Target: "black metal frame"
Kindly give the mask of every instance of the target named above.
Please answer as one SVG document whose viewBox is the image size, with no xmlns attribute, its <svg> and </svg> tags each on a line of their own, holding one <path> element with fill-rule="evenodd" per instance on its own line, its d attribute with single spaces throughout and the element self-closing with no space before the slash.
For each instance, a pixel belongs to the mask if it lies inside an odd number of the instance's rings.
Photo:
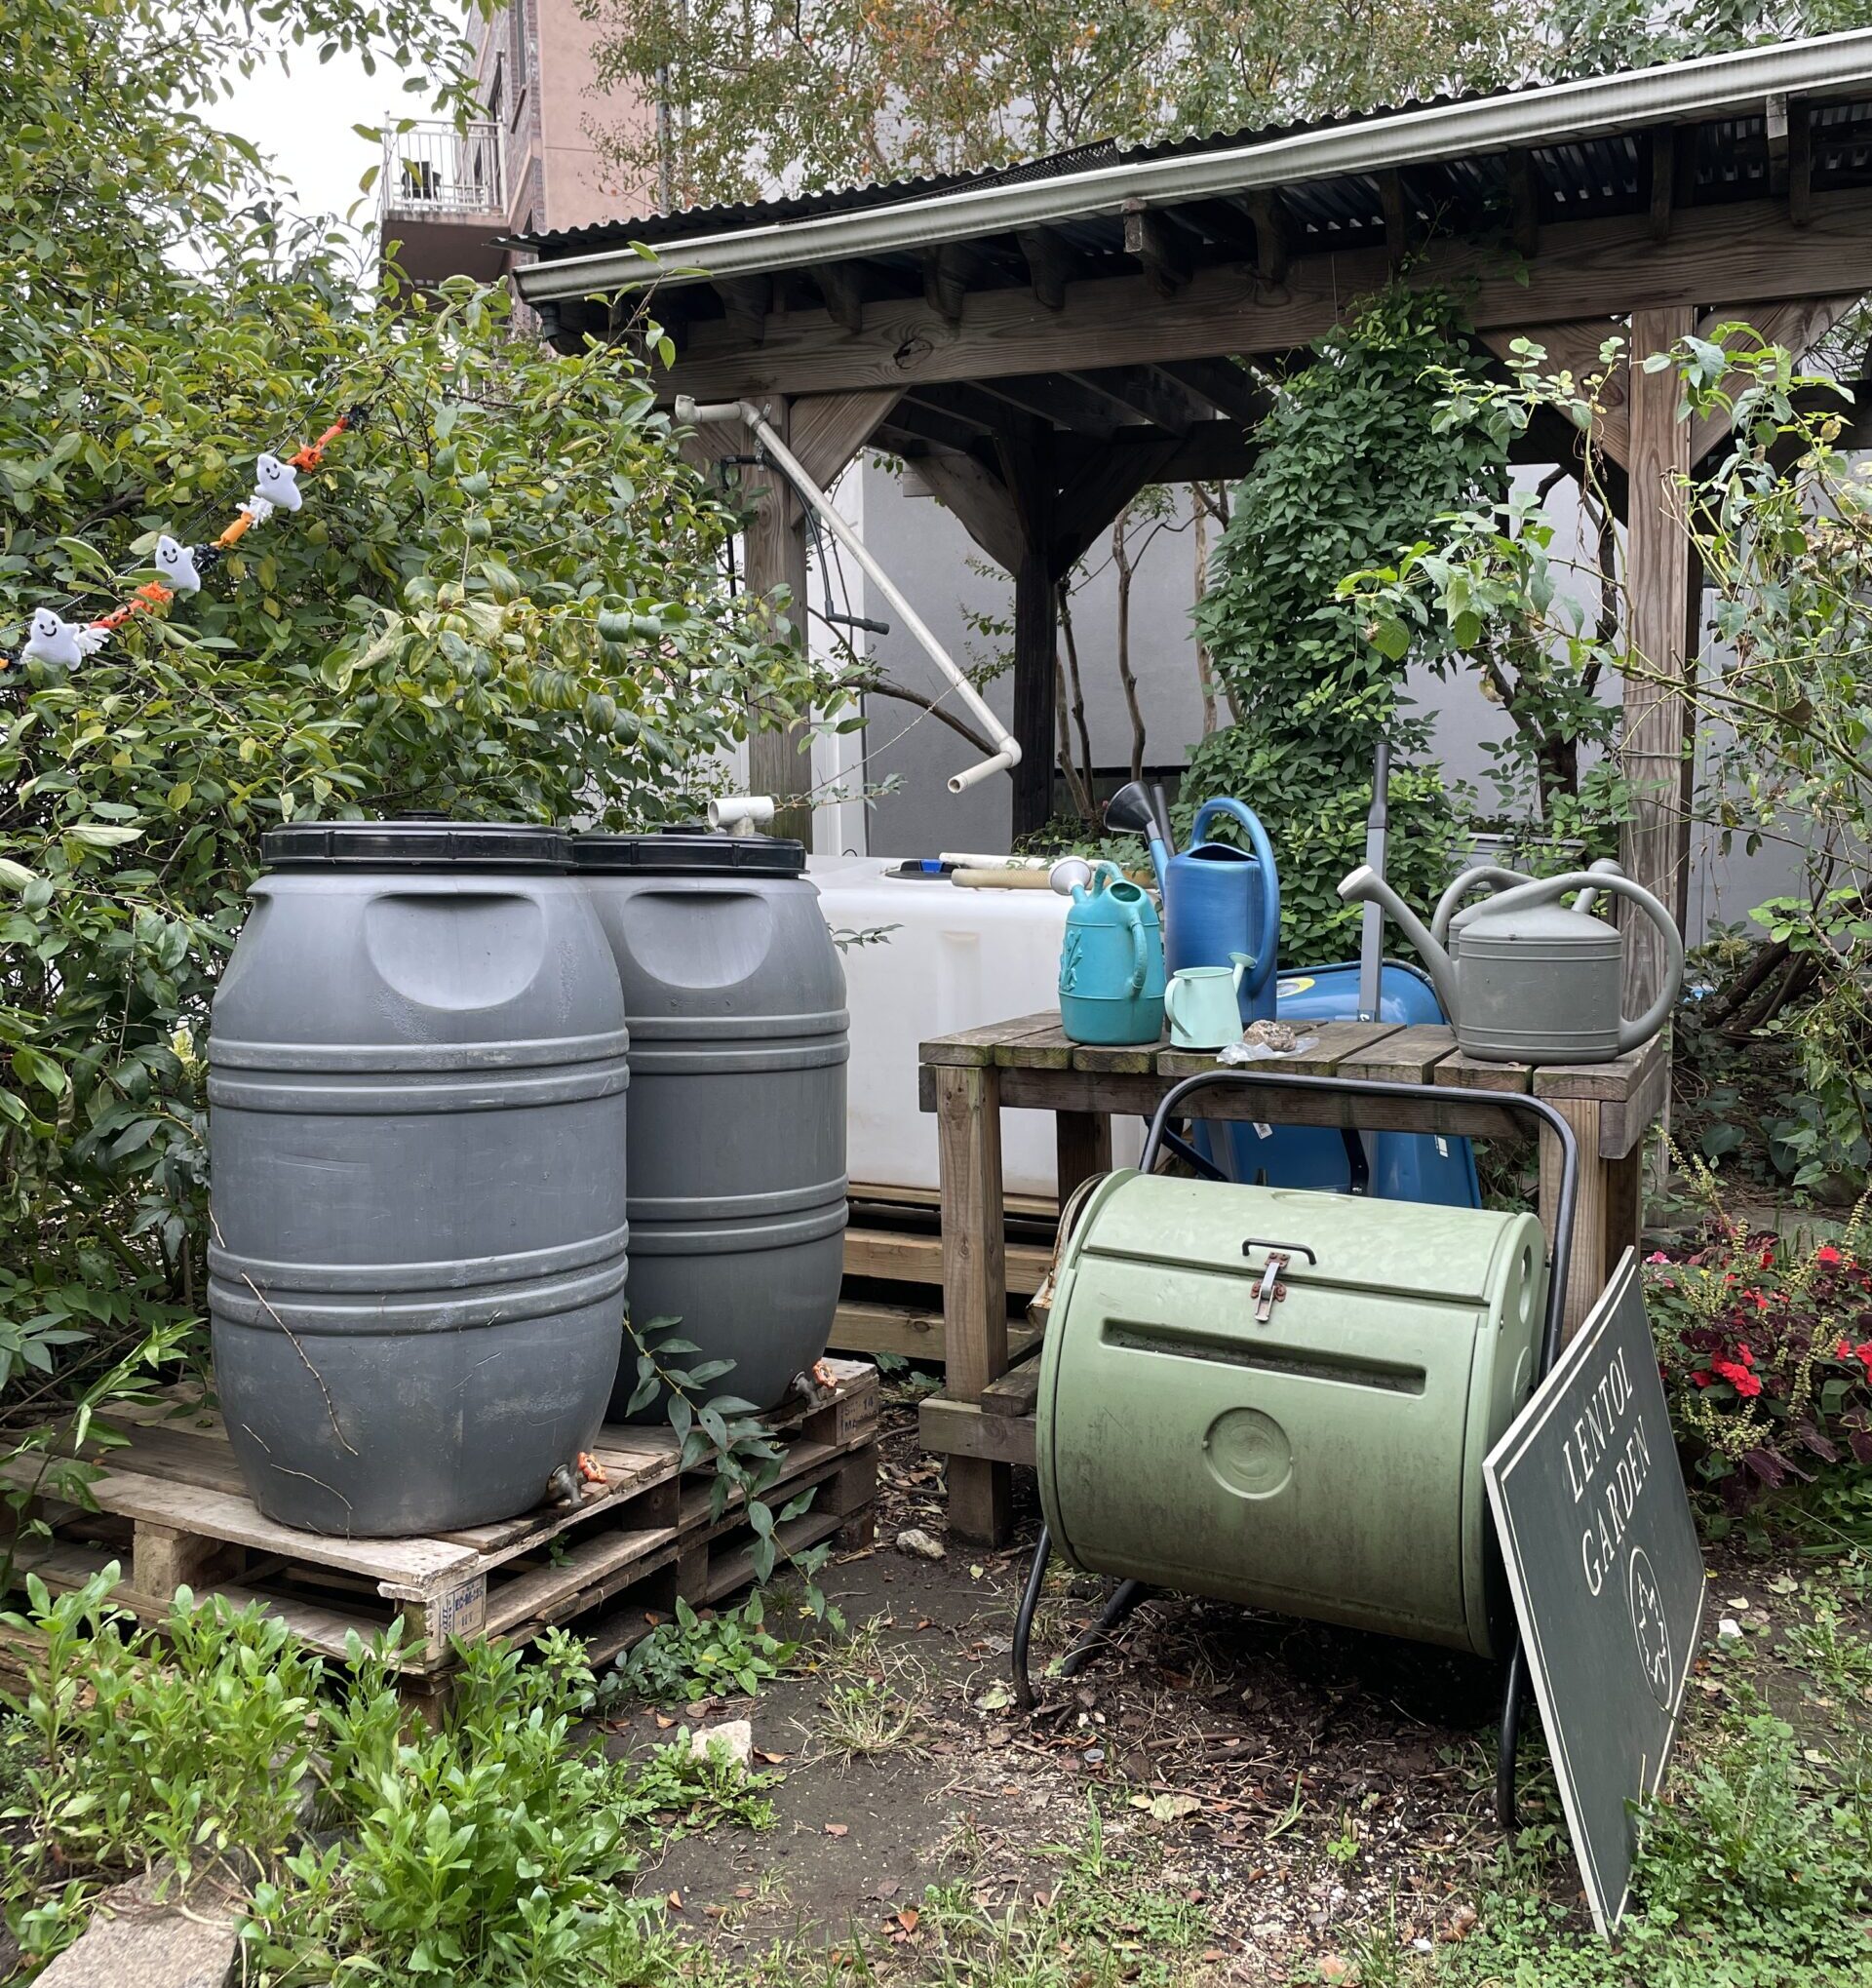
<svg viewBox="0 0 1872 1988">
<path fill-rule="evenodd" d="M 1561 1152 L 1560 1183 L 1548 1267 L 1547 1302 L 1534 1386 L 1545 1379 L 1561 1349 L 1579 1179 L 1579 1152 L 1572 1126 L 1552 1105 L 1528 1095 L 1240 1070 L 1217 1070 L 1186 1078 L 1165 1094 L 1154 1112 L 1138 1170 L 1148 1175 L 1166 1142 L 1185 1158 L 1199 1158 L 1168 1126 L 1183 1101 L 1194 1090 L 1217 1084 L 1250 1084 L 1363 1098 L 1413 1099 L 1444 1105 L 1474 1103 L 1527 1117 L 1555 1134 Z M 1517 1625 L 1511 1630 L 1504 1673 L 1495 1805 L 1500 1827 L 1510 1833 L 1516 1826 L 1515 1773 L 1521 1718 L 1527 1684 L 1525 1657 Z M 1032 1627 L 1051 1552 L 1050 1534 L 1044 1522 L 1016 1621 L 1012 1645 L 1013 1688 L 1020 1706 L 1030 1709 L 1034 1701 L 1028 1658 Z M 1073 1677 L 1146 1592 L 1143 1582 L 1122 1579 L 1092 1625 L 1073 1643 L 1061 1662 L 1061 1675 Z"/>
</svg>

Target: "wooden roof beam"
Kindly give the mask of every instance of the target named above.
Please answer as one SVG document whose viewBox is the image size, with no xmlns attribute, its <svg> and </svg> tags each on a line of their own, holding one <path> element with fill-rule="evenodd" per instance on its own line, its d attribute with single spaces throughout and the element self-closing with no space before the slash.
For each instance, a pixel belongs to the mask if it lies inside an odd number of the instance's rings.
<svg viewBox="0 0 1872 1988">
<path fill-rule="evenodd" d="M 1531 261 L 1540 252 L 1540 189 L 1532 156 L 1527 150 L 1512 150 L 1505 155 L 1509 201 L 1510 237 L 1517 252 Z"/>
<path fill-rule="evenodd" d="M 1118 415 L 1108 399 L 1066 373 L 1043 373 L 1005 379 L 986 379 L 977 383 L 980 393 L 1004 403 L 1010 409 L 1034 415 L 1051 426 L 1108 440 L 1118 426 Z"/>
<path fill-rule="evenodd" d="M 864 330 L 865 306 L 873 288 L 872 272 L 867 264 L 857 261 L 816 265 L 811 274 L 825 301 L 826 310 L 835 323 L 854 336 Z"/>
<path fill-rule="evenodd" d="M 1292 230 L 1277 194 L 1264 190 L 1247 195 L 1247 209 L 1254 222 L 1257 240 L 1256 272 L 1261 281 L 1273 287 L 1285 282 L 1292 247 Z"/>
<path fill-rule="evenodd" d="M 1015 236 L 1028 268 L 1034 295 L 1046 308 L 1055 312 L 1064 309 L 1066 285 L 1080 278 L 1084 269 L 1080 256 L 1057 231 L 1047 226 L 1020 229 Z"/>
<path fill-rule="evenodd" d="M 770 276 L 758 276 L 718 280 L 711 286 L 722 303 L 725 320 L 730 330 L 753 344 L 760 345 L 764 339 L 767 319 L 773 304 L 773 284 Z"/>
<path fill-rule="evenodd" d="M 975 248 L 962 242 L 940 245 L 923 253 L 921 262 L 924 298 L 928 306 L 953 327 L 961 324 L 966 292 L 975 287 L 984 287 L 985 279 L 994 273 L 994 265 Z"/>
<path fill-rule="evenodd" d="M 1172 224 L 1138 202 L 1126 202 L 1123 216 L 1125 253 L 1136 256 L 1161 295 L 1172 296 L 1189 282 L 1193 270 L 1186 243 Z"/>
<path fill-rule="evenodd" d="M 996 474 L 974 456 L 965 452 L 940 452 L 917 458 L 915 476 L 961 524 L 976 546 L 1001 569 L 1013 573 L 1026 548 L 1021 519 L 1006 486 Z"/>
<path fill-rule="evenodd" d="M 1074 372 L 1069 376 L 1116 408 L 1123 413 L 1177 438 L 1207 417 L 1202 402 L 1170 376 L 1155 369 L 1141 366 Z"/>
<path fill-rule="evenodd" d="M 1676 175 L 1677 153 L 1677 135 L 1672 128 L 1655 130 L 1650 136 L 1650 183 L 1648 205 L 1651 237 L 1659 243 L 1667 240 L 1671 232 L 1674 209 L 1677 201 Z"/>
<path fill-rule="evenodd" d="M 1272 408 L 1272 398 L 1247 370 L 1226 359 L 1201 359 L 1173 362 L 1156 369 L 1201 396 L 1224 416 L 1247 426 L 1257 426 Z"/>
<path fill-rule="evenodd" d="M 1254 260 L 1258 243 L 1254 225 L 1245 209 L 1231 200 L 1219 197 L 1181 204 L 1175 211 L 1176 217 L 1202 233 L 1223 254 L 1235 259 Z"/>
<path fill-rule="evenodd" d="M 1401 266 L 1409 252 L 1409 214 L 1400 171 L 1388 168 L 1378 175 L 1378 183 L 1385 235 L 1386 251 L 1393 268 Z"/>
<path fill-rule="evenodd" d="M 1168 308 L 1144 276 L 1116 274 L 1073 285 L 1064 313 L 1041 312 L 1023 289 L 972 292 L 966 326 L 954 331 L 917 300 L 872 311 L 862 337 L 846 337 L 817 312 L 775 315 L 761 349 L 752 351 L 715 322 L 696 322 L 689 349 L 658 383 L 663 396 L 691 392 L 700 400 L 1004 377 L 1241 354 L 1265 355 L 1302 348 L 1337 323 L 1351 300 L 1386 283 L 1389 261 L 1381 248 L 1300 256 L 1277 292 L 1235 264 L 1206 265 Z M 1462 292 L 1473 324 L 1486 331 L 1651 308 L 1659 300 L 1728 298 L 1745 315 L 1774 300 L 1872 290 L 1872 189 L 1815 192 L 1810 226 L 1791 230 L 1784 203 L 1763 199 L 1681 209 L 1668 245 L 1654 243 L 1644 214 L 1544 224 L 1540 255 L 1527 263 L 1503 255 L 1500 241 L 1444 237 L 1425 244 L 1413 265 L 1413 280 Z"/>
<path fill-rule="evenodd" d="M 890 426 L 943 448 L 965 450 L 994 432 L 992 423 L 974 419 L 957 412 L 935 393 L 928 392 L 905 396 L 891 412 Z"/>
<path fill-rule="evenodd" d="M 1811 223 L 1813 209 L 1813 141 L 1810 106 L 1805 99 L 1795 98 L 1788 105 L 1787 197 L 1790 225 L 1803 229 Z"/>
</svg>

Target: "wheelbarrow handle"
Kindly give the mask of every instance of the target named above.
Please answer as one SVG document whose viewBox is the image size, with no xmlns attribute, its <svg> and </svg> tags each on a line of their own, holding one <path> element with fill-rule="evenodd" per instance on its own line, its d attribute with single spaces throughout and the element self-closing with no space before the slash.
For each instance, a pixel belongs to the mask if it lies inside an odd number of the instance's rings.
<svg viewBox="0 0 1872 1988">
<path fill-rule="evenodd" d="M 1574 1222 L 1578 1198 L 1580 1165 L 1578 1145 L 1572 1126 L 1554 1105 L 1533 1096 L 1462 1087 L 1382 1082 L 1377 1080 L 1220 1068 L 1182 1079 L 1164 1095 L 1151 1118 L 1137 1171 L 1147 1174 L 1152 1172 L 1170 1123 L 1191 1093 L 1216 1085 L 1360 1098 L 1481 1105 L 1524 1117 L 1536 1128 L 1550 1131 L 1558 1142 L 1561 1163 L 1549 1264 L 1547 1303 L 1536 1384 L 1546 1376 L 1561 1349 Z M 1267 1114 L 1270 1121 L 1280 1121 L 1277 1108 Z"/>
</svg>

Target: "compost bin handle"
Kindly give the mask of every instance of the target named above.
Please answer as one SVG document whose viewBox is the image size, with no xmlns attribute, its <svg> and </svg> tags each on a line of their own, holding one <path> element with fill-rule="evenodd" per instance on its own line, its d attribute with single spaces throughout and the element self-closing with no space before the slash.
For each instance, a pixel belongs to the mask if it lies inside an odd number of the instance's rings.
<svg viewBox="0 0 1872 1988">
<path fill-rule="evenodd" d="M 1406 1099 L 1434 1104 L 1462 1103 L 1486 1106 L 1522 1116 L 1554 1136 L 1560 1152 L 1559 1186 L 1552 1235 L 1546 1312 L 1535 1385 L 1547 1375 L 1561 1348 L 1572 1240 L 1579 1187 L 1579 1148 L 1571 1125 L 1551 1103 L 1529 1095 L 1484 1091 L 1463 1087 L 1406 1084 L 1303 1074 L 1270 1074 L 1235 1068 L 1217 1068 L 1183 1079 L 1168 1090 L 1153 1112 L 1137 1172 L 1149 1175 L 1154 1168 L 1169 1122 L 1191 1093 L 1212 1086 L 1253 1086 L 1264 1095 L 1256 1102 L 1270 1119 L 1279 1121 L 1279 1109 L 1268 1110 L 1265 1094 L 1281 1090 L 1365 1099 Z"/>
</svg>

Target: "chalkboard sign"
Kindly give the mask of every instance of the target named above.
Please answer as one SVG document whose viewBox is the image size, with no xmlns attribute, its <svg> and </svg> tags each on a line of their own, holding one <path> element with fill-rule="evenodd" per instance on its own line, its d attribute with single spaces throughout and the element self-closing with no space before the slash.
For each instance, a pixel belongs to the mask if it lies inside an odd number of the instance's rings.
<svg viewBox="0 0 1872 1988">
<path fill-rule="evenodd" d="M 1610 1936 L 1626 1904 L 1636 1836 L 1628 1803 L 1658 1790 L 1666 1765 L 1700 1627 L 1705 1579 L 1695 1524 L 1679 1468 L 1634 1251 L 1628 1251 L 1579 1334 L 1486 1460 L 1484 1471 L 1533 1682 L 1595 1925 Z"/>
</svg>

